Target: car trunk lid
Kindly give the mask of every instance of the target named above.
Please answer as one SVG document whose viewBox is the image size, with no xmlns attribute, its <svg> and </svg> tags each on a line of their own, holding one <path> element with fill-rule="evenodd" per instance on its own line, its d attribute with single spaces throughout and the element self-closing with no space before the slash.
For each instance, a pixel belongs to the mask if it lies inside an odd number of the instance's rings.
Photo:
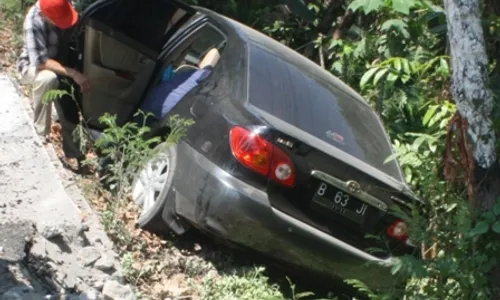
<svg viewBox="0 0 500 300">
<path fill-rule="evenodd" d="M 393 152 L 382 124 L 372 109 L 352 91 L 338 84 L 338 80 L 317 66 L 269 41 L 269 45 L 250 46 L 249 75 L 249 98 L 245 105 L 271 129 L 270 141 L 288 153 L 294 162 L 296 170 L 296 184 L 294 188 L 286 188 L 269 180 L 267 192 L 273 206 L 305 222 L 361 248 L 377 245 L 366 239 L 365 234 L 383 234 L 395 219 L 389 212 L 394 205 L 405 206 L 413 200 L 408 194 L 408 189 L 403 180 L 401 171 L 396 161 L 384 162 Z"/>
<path fill-rule="evenodd" d="M 408 211 L 409 205 L 415 200 L 410 194 L 408 187 L 403 183 L 312 135 L 255 107 L 249 107 L 266 122 L 271 130 L 272 142 L 289 154 L 295 164 L 296 172 L 296 183 L 294 188 L 287 188 L 270 180 L 268 184 L 267 193 L 272 206 L 306 223 L 345 241 L 361 249 L 365 249 L 382 246 L 379 240 L 367 238 L 367 235 L 386 237 L 386 230 L 397 219 L 391 213 L 395 207 Z M 395 253 L 399 249 L 408 248 L 395 241 L 390 241 L 391 248 L 390 252 Z M 389 251 L 379 251 L 379 255 L 384 258 Z"/>
</svg>

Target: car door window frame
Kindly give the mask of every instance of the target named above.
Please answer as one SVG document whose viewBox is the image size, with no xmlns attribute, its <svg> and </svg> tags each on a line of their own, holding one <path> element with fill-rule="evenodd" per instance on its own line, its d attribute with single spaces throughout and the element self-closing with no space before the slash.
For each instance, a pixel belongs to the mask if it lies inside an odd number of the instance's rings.
<svg viewBox="0 0 500 300">
<path fill-rule="evenodd" d="M 162 61 L 162 69 L 169 63 L 173 62 L 172 55 L 182 53 L 185 49 L 179 47 L 187 41 L 192 38 L 207 26 L 211 27 L 217 31 L 223 39 L 223 41 L 227 41 L 228 37 L 226 33 L 213 22 L 208 17 L 204 16 L 194 24 L 193 24 L 195 28 L 193 28 L 190 30 L 187 27 L 186 31 L 189 31 L 187 34 L 174 37 L 176 39 L 167 43 L 159 57 L 159 61 Z M 220 52 L 221 56 L 224 54 Z M 179 53 L 178 51 L 182 49 Z M 221 43 L 220 42 L 219 47 Z"/>
<path fill-rule="evenodd" d="M 223 37 L 223 41 L 227 42 L 228 38 L 228 35 L 208 17 L 203 15 L 198 19 L 193 20 L 193 22 L 189 24 L 184 24 L 188 26 L 178 34 L 173 36 L 169 42 L 165 46 L 158 59 L 158 68 L 155 72 L 155 78 L 151 80 L 143 95 L 138 107 L 140 107 L 151 90 L 158 83 L 161 78 L 161 73 L 164 68 L 174 60 L 171 56 L 182 53 L 185 49 L 179 47 L 191 38 L 195 37 L 205 26 L 210 26 L 218 32 Z M 224 55 L 222 50 L 221 56 Z"/>
</svg>

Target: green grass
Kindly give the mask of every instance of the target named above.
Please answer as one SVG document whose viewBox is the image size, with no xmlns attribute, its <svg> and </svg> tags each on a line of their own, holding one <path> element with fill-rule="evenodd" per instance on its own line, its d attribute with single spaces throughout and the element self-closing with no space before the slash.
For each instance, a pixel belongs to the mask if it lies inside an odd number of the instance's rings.
<svg viewBox="0 0 500 300">
<path fill-rule="evenodd" d="M 208 276 L 203 280 L 202 285 L 198 287 L 201 299 L 210 300 L 230 300 L 234 299 L 249 300 L 259 299 L 266 300 L 279 300 L 284 299 L 284 297 L 277 286 L 268 283 L 268 278 L 263 274 L 264 270 L 263 268 L 256 268 L 242 274 L 224 275 L 220 277 L 212 276 Z"/>
</svg>

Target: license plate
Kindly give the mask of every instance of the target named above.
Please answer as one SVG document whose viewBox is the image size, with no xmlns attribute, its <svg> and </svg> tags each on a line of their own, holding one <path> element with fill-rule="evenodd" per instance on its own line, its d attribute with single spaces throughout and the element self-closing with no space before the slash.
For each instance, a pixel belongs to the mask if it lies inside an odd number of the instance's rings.
<svg viewBox="0 0 500 300">
<path fill-rule="evenodd" d="M 325 183 L 321 182 L 318 187 L 314 196 L 313 197 L 313 201 L 317 204 L 360 224 L 363 223 L 368 211 L 369 205 L 343 191 Z"/>
</svg>

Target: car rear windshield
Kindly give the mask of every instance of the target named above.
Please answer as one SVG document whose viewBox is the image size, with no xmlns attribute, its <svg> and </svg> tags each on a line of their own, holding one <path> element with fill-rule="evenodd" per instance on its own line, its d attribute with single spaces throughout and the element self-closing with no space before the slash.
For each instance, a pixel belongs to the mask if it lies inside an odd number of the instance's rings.
<svg viewBox="0 0 500 300">
<path fill-rule="evenodd" d="M 401 179 L 397 163 L 393 161 L 384 164 L 385 159 L 393 153 L 382 125 L 375 113 L 370 107 L 337 88 L 333 84 L 312 75 L 313 70 L 304 65 L 286 60 L 280 55 L 275 55 L 257 45 L 250 45 L 250 62 L 249 99 L 250 103 L 280 119 L 311 134 L 374 167 L 394 178 Z"/>
</svg>

